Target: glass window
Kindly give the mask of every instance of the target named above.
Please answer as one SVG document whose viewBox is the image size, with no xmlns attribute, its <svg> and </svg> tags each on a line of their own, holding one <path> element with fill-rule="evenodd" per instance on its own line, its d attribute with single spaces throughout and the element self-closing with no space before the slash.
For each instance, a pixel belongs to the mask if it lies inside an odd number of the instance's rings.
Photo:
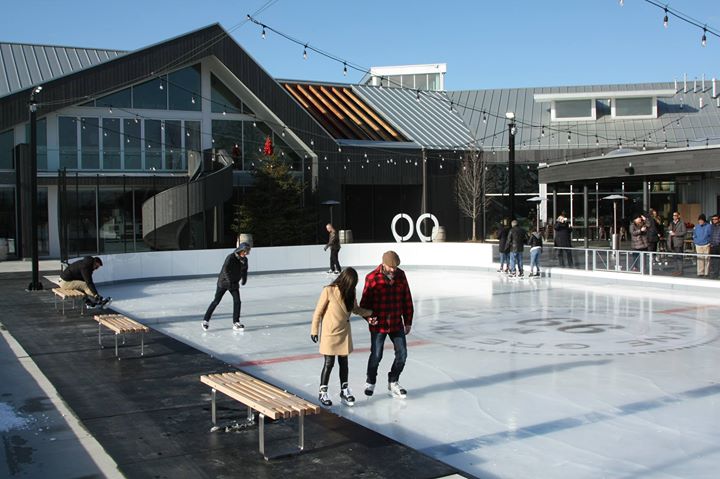
<svg viewBox="0 0 720 479">
<path fill-rule="evenodd" d="M 124 241 L 126 226 L 132 230 L 132 223 L 126 219 L 132 217 L 132 211 L 128 209 L 129 193 L 123 193 L 123 189 L 115 187 L 101 187 L 99 193 L 99 231 L 100 253 L 121 253 L 126 251 Z"/>
<path fill-rule="evenodd" d="M 127 170 L 141 170 L 141 125 L 138 119 L 124 119 L 123 122 L 124 144 L 124 168 Z"/>
<path fill-rule="evenodd" d="M 243 121 L 234 121 L 212 120 L 212 137 L 214 141 L 213 145 L 216 150 L 224 150 L 233 157 L 236 168 L 241 168 L 242 164 L 240 146 L 243 142 Z"/>
<path fill-rule="evenodd" d="M 187 165 L 190 167 L 197 165 L 200 160 L 202 155 L 201 150 L 202 149 L 201 142 L 201 122 L 197 121 L 185 121 L 185 145 Z"/>
<path fill-rule="evenodd" d="M 132 93 L 130 88 L 126 88 L 126 89 L 115 92 L 97 99 L 96 104 L 97 107 L 109 107 L 132 108 L 131 100 L 132 102 Z"/>
<path fill-rule="evenodd" d="M 13 130 L 9 130 L 0 134 L 0 169 L 13 169 L 14 167 L 13 155 L 14 141 L 14 134 Z"/>
<path fill-rule="evenodd" d="M 555 119 L 570 118 L 592 118 L 592 102 L 595 100 L 585 99 L 580 100 L 569 100 L 555 101 Z"/>
<path fill-rule="evenodd" d="M 15 201 L 15 188 L 11 187 L 0 187 L 0 238 L 8 238 L 8 243 L 9 251 L 15 253 L 16 224 Z"/>
<path fill-rule="evenodd" d="M 414 77 L 415 83 L 415 87 L 416 89 L 427 90 L 428 88 L 427 74 L 415 74 Z"/>
<path fill-rule="evenodd" d="M 615 98 L 615 116 L 645 116 L 653 114 L 653 97 L 648 97 L 644 98 Z"/>
<path fill-rule="evenodd" d="M 184 158 L 182 150 L 182 143 L 181 122 L 178 120 L 166 120 L 165 122 L 164 134 L 166 168 L 170 170 L 180 170 L 184 169 Z"/>
<path fill-rule="evenodd" d="M 97 244 L 96 205 L 95 201 L 96 197 L 96 193 L 95 188 L 79 187 L 72 188 L 70 186 L 67 191 L 67 220 L 66 224 L 68 243 L 68 250 L 70 255 L 80 256 L 89 253 L 96 253 L 98 249 Z"/>
<path fill-rule="evenodd" d="M 211 111 L 215 113 L 220 113 L 224 112 L 231 113 L 243 113 L 243 106 L 241 101 L 218 79 L 213 75 L 211 75 Z"/>
<path fill-rule="evenodd" d="M 150 170 L 162 170 L 162 135 L 161 120 L 144 120 L 145 130 L 145 137 L 144 141 L 145 151 L 145 169 Z"/>
<path fill-rule="evenodd" d="M 254 122 L 246 121 L 244 125 L 244 136 L 241 150 L 245 169 L 252 169 L 255 161 L 262 157 L 262 151 L 266 138 L 272 135 L 270 128 L 263 123 L 257 121 L 253 127 Z"/>
<path fill-rule="evenodd" d="M 61 169 L 65 168 L 70 169 L 77 169 L 78 165 L 77 158 L 77 119 L 73 117 L 59 117 L 58 123 L 58 127 L 60 163 L 59 165 Z"/>
<path fill-rule="evenodd" d="M 201 89 L 201 66 L 197 64 L 169 74 L 168 76 L 169 96 L 169 109 L 174 110 L 201 111 L 200 93 Z"/>
<path fill-rule="evenodd" d="M 143 109 L 167 109 L 167 80 L 163 77 L 153 79 L 133 87 L 133 107 Z"/>
<path fill-rule="evenodd" d="M 117 170 L 121 168 L 120 147 L 120 119 L 113 119 L 103 118 L 102 122 L 103 138 L 103 169 Z"/>
<path fill-rule="evenodd" d="M 436 91 L 440 89 L 440 76 L 437 74 L 429 74 L 428 77 L 428 84 L 427 88 L 430 90 L 434 90 Z"/>
<path fill-rule="evenodd" d="M 81 122 L 81 169 L 99 169 L 99 119 L 91 117 L 82 117 Z"/>
</svg>

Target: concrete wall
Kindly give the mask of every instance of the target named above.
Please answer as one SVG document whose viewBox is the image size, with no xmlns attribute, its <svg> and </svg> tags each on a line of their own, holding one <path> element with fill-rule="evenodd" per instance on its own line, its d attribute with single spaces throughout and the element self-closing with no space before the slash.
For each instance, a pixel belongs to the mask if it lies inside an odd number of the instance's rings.
<svg viewBox="0 0 720 479">
<path fill-rule="evenodd" d="M 233 249 L 130 253 L 101 256 L 104 266 L 95 272 L 94 279 L 96 283 L 157 278 L 217 275 L 225 258 Z M 380 264 L 382 255 L 387 250 L 395 250 L 401 258 L 401 265 L 426 266 L 473 267 L 492 268 L 492 244 L 472 243 L 362 243 L 362 244 L 343 244 L 339 255 L 341 266 L 370 267 Z M 329 270 L 329 252 L 324 251 L 322 245 L 285 247 L 263 247 L 253 248 L 248 258 L 251 273 L 316 269 Z"/>
</svg>

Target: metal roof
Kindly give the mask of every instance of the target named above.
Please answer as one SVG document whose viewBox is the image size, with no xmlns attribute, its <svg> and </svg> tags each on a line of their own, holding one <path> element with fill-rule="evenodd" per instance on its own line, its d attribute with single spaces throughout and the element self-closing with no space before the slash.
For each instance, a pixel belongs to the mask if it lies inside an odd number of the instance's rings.
<svg viewBox="0 0 720 479">
<path fill-rule="evenodd" d="M 428 91 L 421 91 L 397 88 L 382 88 L 373 86 L 353 85 L 352 90 L 377 110 L 401 132 L 408 138 L 426 149 L 439 149 L 443 150 L 469 148 L 473 143 L 474 139 L 464 122 L 462 117 L 455 111 L 451 109 L 451 102 L 444 92 Z"/>
<path fill-rule="evenodd" d="M 5 96 L 41 83 L 96 65 L 125 54 L 127 52 L 114 50 L 67 47 L 12 43 L 0 43 L 0 97 Z"/>
<path fill-rule="evenodd" d="M 699 80 L 695 87 L 692 81 L 686 89 L 680 84 L 676 93 L 670 97 L 658 99 L 658 117 L 649 119 L 612 118 L 607 101 L 597 99 L 598 119 L 590 121 L 551 121 L 550 104 L 534 100 L 537 94 L 552 95 L 585 92 L 614 92 L 666 90 L 676 90 L 673 83 L 657 83 L 553 87 L 517 89 L 495 89 L 447 92 L 447 94 L 484 150 L 506 150 L 508 146 L 508 121 L 505 116 L 506 112 L 514 112 L 517 126 L 515 143 L 517 152 L 525 150 L 539 152 L 535 157 L 540 161 L 546 161 L 542 154 L 543 150 L 552 151 L 576 150 L 587 151 L 587 157 L 601 153 L 597 150 L 617 149 L 619 145 L 640 149 L 645 145 L 649 149 L 668 148 L 705 145 L 706 141 L 710 144 L 720 144 L 720 113 L 719 100 L 712 97 L 712 82 L 706 81 L 704 87 Z"/>
</svg>

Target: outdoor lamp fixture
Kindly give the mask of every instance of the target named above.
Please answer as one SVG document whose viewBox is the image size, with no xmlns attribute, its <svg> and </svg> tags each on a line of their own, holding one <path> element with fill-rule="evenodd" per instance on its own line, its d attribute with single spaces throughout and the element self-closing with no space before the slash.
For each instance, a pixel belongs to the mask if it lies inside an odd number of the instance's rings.
<svg viewBox="0 0 720 479">
<path fill-rule="evenodd" d="M 31 248 L 32 278 L 27 290 L 32 291 L 42 290 L 43 286 L 39 279 L 38 234 L 37 236 L 38 223 L 37 200 L 37 119 L 36 115 L 37 107 L 35 96 L 41 92 L 43 87 L 38 85 L 32 89 L 28 103 L 29 107 L 30 123 L 30 199 L 31 229 L 30 242 Z"/>
<path fill-rule="evenodd" d="M 617 200 L 626 200 L 627 196 L 617 194 L 613 194 L 602 198 L 604 200 L 609 200 L 613 201 L 613 217 L 612 240 L 612 245 L 613 249 L 619 249 L 619 236 L 617 230 Z"/>
<path fill-rule="evenodd" d="M 515 204 L 515 174 L 514 170 L 515 164 L 515 137 L 516 131 L 515 116 L 514 112 L 507 112 L 505 115 L 508 121 L 509 137 L 509 155 L 508 160 L 509 162 L 508 167 L 509 175 L 508 190 L 509 216 L 510 220 L 515 219 L 515 212 L 514 208 Z"/>
<path fill-rule="evenodd" d="M 625 169 L 625 172 L 629 175 L 634 175 L 635 171 L 634 166 L 633 168 L 632 163 L 628 163 L 628 165 Z"/>
<path fill-rule="evenodd" d="M 539 196 L 535 196 L 526 200 L 526 201 L 535 203 L 536 205 L 536 231 L 540 232 L 540 205 L 543 201 L 547 201 L 546 197 Z"/>
</svg>

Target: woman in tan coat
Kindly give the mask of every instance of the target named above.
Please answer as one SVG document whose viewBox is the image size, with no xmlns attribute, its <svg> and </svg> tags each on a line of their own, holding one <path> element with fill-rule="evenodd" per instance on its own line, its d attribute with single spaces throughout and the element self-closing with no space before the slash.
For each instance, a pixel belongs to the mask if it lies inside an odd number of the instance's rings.
<svg viewBox="0 0 720 479">
<path fill-rule="evenodd" d="M 321 375 L 319 398 L 322 405 L 331 407 L 332 403 L 327 391 L 329 379 L 335 360 L 336 355 L 338 358 L 341 387 L 340 399 L 346 404 L 352 406 L 355 400 L 348 386 L 348 356 L 353 350 L 350 321 L 349 320 L 351 312 L 366 318 L 372 316 L 372 311 L 359 308 L 356 297 L 356 289 L 358 278 L 356 270 L 352 268 L 347 268 L 329 285 L 324 287 L 319 299 L 313 316 L 311 328 L 311 338 L 313 342 L 318 342 L 318 334 L 320 339 L 319 352 L 324 355 L 324 364 Z"/>
</svg>

